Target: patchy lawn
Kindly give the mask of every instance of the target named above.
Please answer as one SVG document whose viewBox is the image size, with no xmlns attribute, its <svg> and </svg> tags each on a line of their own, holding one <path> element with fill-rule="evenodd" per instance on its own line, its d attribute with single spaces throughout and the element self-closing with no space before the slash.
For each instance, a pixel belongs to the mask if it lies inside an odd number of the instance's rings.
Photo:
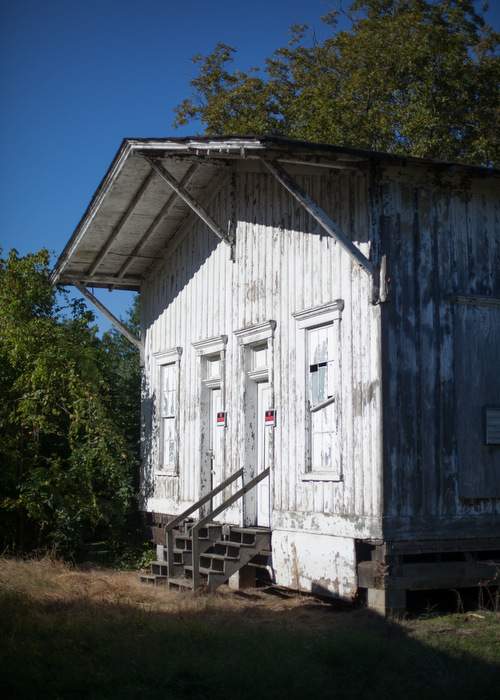
<svg viewBox="0 0 500 700">
<path fill-rule="evenodd" d="M 500 614 L 483 612 L 387 622 L 365 610 L 346 611 L 305 596 L 274 594 L 258 591 L 236 593 L 226 589 L 219 594 L 195 596 L 152 589 L 138 584 L 136 575 L 99 570 L 81 571 L 48 559 L 27 562 L 0 559 L 0 659 L 2 696 L 8 698 L 149 698 L 226 700 L 354 698 L 371 699 L 500 698 Z"/>
</svg>

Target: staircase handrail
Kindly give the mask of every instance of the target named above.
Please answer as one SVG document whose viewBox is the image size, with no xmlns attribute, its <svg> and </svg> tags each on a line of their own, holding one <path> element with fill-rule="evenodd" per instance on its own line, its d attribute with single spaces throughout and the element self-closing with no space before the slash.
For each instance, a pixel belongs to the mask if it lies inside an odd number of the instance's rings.
<svg viewBox="0 0 500 700">
<path fill-rule="evenodd" d="M 200 519 L 193 525 L 189 531 L 192 539 L 192 568 L 193 590 L 197 589 L 199 585 L 199 550 L 198 531 L 205 525 L 242 497 L 246 493 L 254 488 L 260 481 L 269 476 L 270 472 L 270 468 L 266 468 L 242 487 L 219 506 L 211 510 L 207 515 Z"/>
<path fill-rule="evenodd" d="M 173 551 L 174 540 L 173 535 L 173 529 L 182 522 L 190 515 L 211 500 L 228 486 L 242 476 L 244 471 L 242 467 L 231 475 L 205 495 L 177 516 L 167 523 L 165 529 L 167 549 L 167 567 L 168 575 L 171 576 L 174 562 Z"/>
<path fill-rule="evenodd" d="M 211 500 L 239 477 L 243 475 L 243 467 L 215 487 L 208 493 L 206 494 L 176 517 L 167 523 L 165 530 L 167 532 L 173 529 L 194 512 Z"/>
</svg>

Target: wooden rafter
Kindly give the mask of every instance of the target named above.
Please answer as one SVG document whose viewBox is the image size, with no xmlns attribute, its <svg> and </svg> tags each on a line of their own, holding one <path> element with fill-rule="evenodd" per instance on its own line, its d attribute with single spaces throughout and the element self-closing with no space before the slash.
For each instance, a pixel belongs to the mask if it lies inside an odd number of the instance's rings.
<svg viewBox="0 0 500 700">
<path fill-rule="evenodd" d="M 154 233 L 162 221 L 168 214 L 176 201 L 177 193 L 172 192 L 165 203 L 160 210 L 151 224 L 139 240 L 134 248 L 121 267 L 116 276 L 117 280 L 121 280 L 124 276 L 134 259 L 140 252 Z M 179 182 L 180 186 L 186 187 L 192 179 L 197 169 L 197 164 L 192 164 Z"/>
<path fill-rule="evenodd" d="M 336 240 L 355 260 L 368 274 L 373 275 L 374 269 L 373 265 L 369 259 L 363 254 L 343 232 L 338 224 L 330 218 L 326 212 L 308 195 L 276 161 L 271 161 L 261 158 L 261 161 L 264 165 L 280 183 L 304 208 L 319 224 L 327 234 Z"/>
<path fill-rule="evenodd" d="M 139 276 L 128 276 L 123 278 L 117 282 L 116 277 L 111 275 L 98 274 L 88 277 L 84 272 L 75 272 L 73 273 L 66 273 L 58 283 L 61 284 L 74 284 L 78 282 L 87 286 L 96 286 L 111 287 L 114 285 L 122 287 L 126 286 L 133 288 L 139 288 L 143 278 Z"/>
<path fill-rule="evenodd" d="M 151 166 L 167 183 L 176 193 L 197 215 L 213 232 L 219 238 L 227 244 L 231 245 L 230 239 L 226 232 L 218 225 L 200 203 L 186 190 L 184 186 L 165 169 L 163 165 L 153 158 L 143 154 L 144 158 L 149 162 Z"/>
<path fill-rule="evenodd" d="M 133 335 L 125 325 L 101 302 L 80 282 L 75 282 L 74 285 L 79 289 L 80 293 L 92 303 L 112 324 L 115 328 L 135 346 L 139 349 L 141 356 L 143 356 L 144 348 L 143 344 L 140 339 Z"/>
<path fill-rule="evenodd" d="M 90 266 L 87 272 L 87 276 L 92 277 L 104 259 L 118 235 L 129 219 L 138 203 L 146 191 L 154 175 L 154 171 L 150 170 L 144 179 L 121 217 L 113 229 L 112 232 Z"/>
</svg>

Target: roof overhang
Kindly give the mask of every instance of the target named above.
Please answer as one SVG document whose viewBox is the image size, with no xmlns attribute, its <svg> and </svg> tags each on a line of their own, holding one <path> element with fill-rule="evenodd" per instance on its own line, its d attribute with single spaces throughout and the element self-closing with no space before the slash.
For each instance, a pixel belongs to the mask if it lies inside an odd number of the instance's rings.
<svg viewBox="0 0 500 700">
<path fill-rule="evenodd" d="M 52 284 L 69 284 L 140 291 L 141 283 L 193 210 L 194 203 L 203 214 L 214 192 L 229 176 L 232 162 L 251 159 L 273 160 L 285 164 L 335 168 L 355 168 L 374 160 L 379 161 L 430 163 L 447 167 L 465 167 L 349 148 L 298 141 L 277 137 L 185 137 L 177 138 L 125 139 L 77 227 L 58 259 L 51 276 Z M 484 173 L 496 172 L 483 168 L 471 168 Z M 215 233 L 224 238 L 224 232 L 212 227 Z"/>
</svg>

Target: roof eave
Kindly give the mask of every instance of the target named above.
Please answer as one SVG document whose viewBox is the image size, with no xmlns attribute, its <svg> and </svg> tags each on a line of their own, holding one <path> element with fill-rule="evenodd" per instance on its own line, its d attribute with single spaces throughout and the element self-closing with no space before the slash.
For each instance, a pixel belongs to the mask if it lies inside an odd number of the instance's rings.
<svg viewBox="0 0 500 700">
<path fill-rule="evenodd" d="M 346 147 L 295 140 L 277 136 L 225 136 L 221 137 L 201 136 L 201 137 L 157 138 L 124 138 L 113 160 L 91 199 L 89 204 L 73 233 L 57 260 L 51 275 L 51 284 L 73 284 L 76 280 L 64 275 L 64 271 L 107 195 L 128 159 L 136 154 L 148 153 L 152 154 L 167 153 L 174 154 L 189 154 L 209 158 L 230 156 L 240 159 L 254 156 L 261 157 L 265 154 L 271 157 L 288 152 L 305 156 L 322 156 L 334 161 L 340 157 L 345 161 L 357 162 L 364 161 L 383 161 L 401 165 L 429 165 L 448 169 L 452 168 L 482 176 L 487 175 L 500 176 L 500 171 L 483 167 L 457 164 Z M 119 284 L 112 284 L 114 288 L 139 290 L 141 284 L 123 281 Z M 111 284 L 93 279 L 87 283 L 95 286 L 107 287 Z"/>
</svg>

